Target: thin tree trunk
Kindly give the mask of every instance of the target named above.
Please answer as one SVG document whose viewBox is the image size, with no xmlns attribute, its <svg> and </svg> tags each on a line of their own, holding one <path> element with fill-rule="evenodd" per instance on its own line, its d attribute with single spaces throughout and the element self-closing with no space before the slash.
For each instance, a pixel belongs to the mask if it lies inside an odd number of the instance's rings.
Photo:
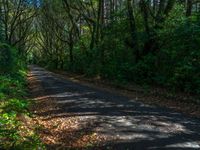
<svg viewBox="0 0 200 150">
<path fill-rule="evenodd" d="M 101 19 L 102 9 L 102 2 L 104 1 L 100 0 L 99 0 L 98 7 L 98 14 L 97 19 L 96 32 L 96 38 L 95 42 L 96 40 L 96 45 L 98 45 L 100 36 L 100 32 L 101 28 L 100 30 L 101 26 L 100 28 L 101 24 L 99 23 L 101 23 Z"/>
<path fill-rule="evenodd" d="M 186 15 L 187 17 L 191 16 L 192 12 L 192 0 L 187 0 L 187 6 Z"/>
<path fill-rule="evenodd" d="M 131 0 L 127 0 L 128 15 L 130 27 L 131 33 L 132 42 L 131 43 L 133 49 L 136 56 L 135 61 L 138 62 L 139 60 L 139 54 L 138 47 L 137 34 L 137 30 L 134 16 L 133 11 L 133 7 L 132 2 Z"/>
</svg>

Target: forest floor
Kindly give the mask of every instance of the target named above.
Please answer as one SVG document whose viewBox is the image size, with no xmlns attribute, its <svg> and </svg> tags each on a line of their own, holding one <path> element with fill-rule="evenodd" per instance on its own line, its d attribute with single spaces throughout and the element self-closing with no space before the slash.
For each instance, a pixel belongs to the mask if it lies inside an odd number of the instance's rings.
<svg viewBox="0 0 200 150">
<path fill-rule="evenodd" d="M 50 72 L 42 68 L 34 66 L 30 66 L 30 72 L 28 77 L 31 96 L 33 98 L 34 104 L 31 109 L 34 115 L 34 123 L 38 126 L 37 131 L 43 143 L 46 145 L 47 149 L 120 149 L 132 149 L 136 150 L 155 149 L 182 149 L 180 150 L 189 149 L 200 149 L 200 119 L 189 116 L 192 115 L 199 115 L 195 105 L 194 106 L 195 111 L 191 111 L 193 105 L 186 109 L 187 104 L 183 103 L 174 103 L 165 101 L 166 105 L 158 98 L 152 96 L 148 98 L 147 95 L 142 92 L 135 91 L 130 91 L 112 88 L 101 85 L 98 86 L 89 82 L 77 80 L 77 78 L 58 74 Z M 168 106 L 171 108 L 161 107 L 163 106 Z M 191 115 L 186 115 L 187 113 Z"/>
</svg>

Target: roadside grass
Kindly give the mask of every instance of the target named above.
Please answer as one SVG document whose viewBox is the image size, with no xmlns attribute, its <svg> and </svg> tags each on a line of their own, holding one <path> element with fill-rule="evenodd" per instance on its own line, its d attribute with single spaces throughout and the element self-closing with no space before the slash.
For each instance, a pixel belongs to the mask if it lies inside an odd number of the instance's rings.
<svg viewBox="0 0 200 150">
<path fill-rule="evenodd" d="M 13 74 L 5 75 L 0 75 L 0 149 L 28 149 L 32 150 L 37 149 L 44 149 L 44 147 L 40 141 L 39 138 L 34 131 L 35 131 L 35 127 L 31 127 L 31 121 L 30 117 L 31 115 L 28 110 L 29 106 L 30 106 L 31 102 L 27 100 L 26 75 L 26 70 L 21 70 L 18 72 Z"/>
</svg>

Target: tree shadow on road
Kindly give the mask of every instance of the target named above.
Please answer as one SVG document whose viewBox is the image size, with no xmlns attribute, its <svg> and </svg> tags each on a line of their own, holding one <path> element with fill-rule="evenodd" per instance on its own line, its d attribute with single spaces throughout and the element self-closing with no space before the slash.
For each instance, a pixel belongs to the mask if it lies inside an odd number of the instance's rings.
<svg viewBox="0 0 200 150">
<path fill-rule="evenodd" d="M 39 109 L 44 109 L 45 111 L 38 112 L 37 115 L 43 117 L 46 121 L 57 118 L 65 118 L 65 120 L 72 118 L 70 117 L 76 118 L 81 121 L 76 123 L 92 127 L 88 130 L 92 133 L 96 133 L 107 140 L 99 140 L 97 148 L 104 149 L 132 149 L 136 150 L 155 149 L 168 149 L 172 150 L 179 149 L 181 150 L 200 149 L 200 120 L 195 118 L 191 118 L 180 113 L 175 112 L 170 109 L 146 105 L 143 104 L 119 95 L 93 88 L 57 78 L 51 74 L 42 72 L 40 70 L 32 74 L 36 76 L 40 81 L 44 91 L 40 96 L 36 93 L 39 91 L 34 91 L 34 88 L 32 89 L 35 96 L 35 101 L 42 101 L 46 99 L 45 104 L 50 100 L 56 105 L 56 109 L 50 109 L 46 110 L 45 109 L 45 105 Z M 71 135 L 72 137 L 77 134 L 75 132 L 69 136 L 68 131 L 58 131 L 66 134 L 65 140 L 69 140 Z M 78 132 L 84 131 L 81 127 Z M 57 147 L 57 145 L 50 145 L 53 147 Z M 83 145 L 82 149 L 87 149 Z"/>
</svg>

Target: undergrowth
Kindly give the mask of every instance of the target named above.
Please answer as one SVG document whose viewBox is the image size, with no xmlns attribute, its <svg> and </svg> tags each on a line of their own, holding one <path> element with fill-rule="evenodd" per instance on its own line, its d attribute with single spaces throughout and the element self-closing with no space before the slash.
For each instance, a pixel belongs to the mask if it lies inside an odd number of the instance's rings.
<svg viewBox="0 0 200 150">
<path fill-rule="evenodd" d="M 28 110 L 28 109 L 30 105 L 30 101 L 27 100 L 26 81 L 26 71 L 21 70 L 16 73 L 15 73 L 0 75 L 0 149 L 28 149 L 32 150 L 37 149 L 44 149 L 44 148 L 39 139 L 39 138 L 34 131 L 34 127 L 31 127 L 27 126 L 27 122 L 30 118 L 28 117 L 31 115 Z M 28 118 L 28 119 L 24 119 L 22 122 L 23 118 Z"/>
</svg>

